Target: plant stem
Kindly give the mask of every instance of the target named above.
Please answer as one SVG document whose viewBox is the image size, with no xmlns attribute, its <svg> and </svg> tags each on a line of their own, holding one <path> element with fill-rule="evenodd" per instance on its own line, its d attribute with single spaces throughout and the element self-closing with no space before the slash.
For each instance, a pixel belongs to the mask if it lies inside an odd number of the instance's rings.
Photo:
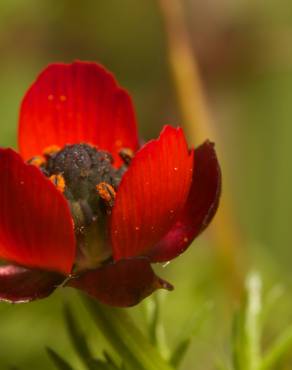
<svg viewBox="0 0 292 370">
<path fill-rule="evenodd" d="M 83 296 L 83 300 L 93 319 L 101 331 L 103 335 L 113 348 L 119 355 L 124 362 L 134 370 L 174 370 L 161 356 L 154 346 L 153 347 L 136 326 L 129 315 L 127 313 L 125 309 L 121 309 L 105 306 L 86 296 Z"/>
<path fill-rule="evenodd" d="M 260 325 L 261 303 L 261 280 L 258 274 L 252 272 L 247 280 L 247 302 L 245 324 L 246 343 L 247 359 L 247 368 L 250 370 L 258 370 L 261 361 L 260 346 L 261 330 Z"/>
<path fill-rule="evenodd" d="M 190 36 L 186 27 L 183 5 L 183 0 L 158 0 L 166 31 L 168 42 L 169 61 L 182 116 L 187 132 L 190 135 L 192 143 L 196 145 L 200 144 L 208 138 L 218 143 L 219 141 L 214 129 L 204 94 L 198 66 L 192 47 Z M 218 246 L 219 256 L 226 278 L 226 282 L 235 296 L 240 297 L 243 292 L 243 278 L 238 265 L 238 261 L 243 261 L 242 255 L 238 260 L 237 255 L 243 251 L 239 248 L 242 244 L 241 236 L 231 206 L 232 202 L 228 197 L 228 187 L 226 184 L 226 175 L 224 175 L 225 180 L 223 197 L 221 203 L 217 216 L 212 224 L 212 231 Z"/>
</svg>

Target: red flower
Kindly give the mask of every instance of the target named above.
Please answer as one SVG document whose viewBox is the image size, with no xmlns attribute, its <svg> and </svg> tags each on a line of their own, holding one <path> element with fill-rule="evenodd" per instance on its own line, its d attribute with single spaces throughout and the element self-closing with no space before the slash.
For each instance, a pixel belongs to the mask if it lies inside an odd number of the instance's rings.
<svg viewBox="0 0 292 370">
<path fill-rule="evenodd" d="M 0 149 L 0 256 L 7 264 L 0 267 L 0 299 L 15 302 L 27 301 L 48 296 L 58 285 L 74 287 L 83 290 L 105 303 L 118 306 L 126 306 L 135 304 L 158 288 L 172 289 L 171 285 L 156 276 L 151 268 L 151 263 L 168 261 L 178 256 L 189 246 L 193 239 L 205 229 L 215 214 L 218 204 L 221 184 L 220 171 L 213 145 L 207 141 L 194 151 L 189 151 L 182 129 L 165 126 L 159 138 L 139 147 L 135 117 L 131 100 L 127 92 L 118 86 L 112 75 L 99 65 L 92 63 L 76 62 L 72 64 L 52 64 L 44 70 L 27 92 L 22 103 L 19 124 L 19 154 L 11 149 Z"/>
</svg>

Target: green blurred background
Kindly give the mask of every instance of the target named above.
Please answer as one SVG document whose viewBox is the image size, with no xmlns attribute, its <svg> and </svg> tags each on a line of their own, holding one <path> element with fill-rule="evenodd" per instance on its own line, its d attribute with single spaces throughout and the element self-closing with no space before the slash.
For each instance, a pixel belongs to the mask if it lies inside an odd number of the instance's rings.
<svg viewBox="0 0 292 370">
<path fill-rule="evenodd" d="M 217 146 L 229 184 L 228 195 L 232 199 L 233 217 L 240 229 L 243 241 L 237 268 L 243 271 L 252 267 L 262 273 L 268 302 L 272 294 L 280 296 L 266 320 L 265 344 L 287 325 L 292 323 L 291 273 L 292 247 L 291 217 L 292 213 L 292 168 L 290 136 L 292 132 L 292 3 L 288 0 L 275 1 L 211 0 L 206 1 L 184 0 L 188 26 L 191 36 L 193 49 L 196 54 L 210 109 L 219 138 Z M 23 94 L 39 72 L 49 63 L 76 59 L 98 61 L 114 72 L 119 82 L 129 90 L 134 99 L 141 137 L 147 139 L 157 136 L 163 124 L 182 124 L 168 63 L 164 27 L 156 0 L 109 0 L 105 1 L 73 0 L 0 0 L 0 146 L 16 146 L 16 131 L 19 106 Z M 214 369 L 214 364 L 229 357 L 232 314 L 236 304 L 228 284 L 233 277 L 223 276 L 220 252 L 206 232 L 184 255 L 160 271 L 177 289 L 164 297 L 162 312 L 170 347 L 184 331 L 186 321 L 195 314 L 196 331 L 192 346 L 184 362 L 183 369 Z M 73 352 L 63 323 L 62 310 L 64 301 L 71 301 L 81 325 L 87 333 L 89 342 L 97 353 L 105 346 L 97 330 L 90 321 L 76 294 L 68 289 L 56 293 L 46 300 L 24 305 L 0 304 L 0 369 L 52 369 L 53 365 L 48 361 L 44 346 L 50 346 L 68 358 L 81 370 L 81 365 Z M 143 329 L 145 304 L 131 310 Z M 237 245 L 233 246 L 237 256 Z"/>
</svg>

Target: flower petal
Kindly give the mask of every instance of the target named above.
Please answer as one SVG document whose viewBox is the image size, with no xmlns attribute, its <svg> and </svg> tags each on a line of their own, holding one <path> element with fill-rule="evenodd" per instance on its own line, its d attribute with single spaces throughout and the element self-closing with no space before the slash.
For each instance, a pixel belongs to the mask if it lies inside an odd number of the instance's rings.
<svg viewBox="0 0 292 370">
<path fill-rule="evenodd" d="M 90 143 L 110 152 L 119 160 L 118 151 L 122 148 L 129 148 L 135 151 L 138 145 L 135 116 L 130 96 L 126 91 L 118 86 L 113 76 L 100 65 L 93 63 L 77 61 L 71 64 L 51 64 L 43 71 L 27 92 L 22 102 L 19 125 L 19 146 L 22 156 L 27 159 L 40 154 L 48 147 L 54 145 L 62 147 L 66 144 L 71 144 L 83 142 Z"/>
<path fill-rule="evenodd" d="M 0 174 L 1 178 L 0 187 L 0 258 L 17 263 L 24 266 L 69 273 L 75 257 L 75 239 L 72 219 L 66 199 L 44 175 L 34 166 L 26 164 L 18 154 L 10 149 L 0 149 Z"/>
<path fill-rule="evenodd" d="M 84 291 L 91 296 L 106 304 L 113 306 L 122 307 L 132 306 L 137 304 L 156 290 L 162 288 L 172 290 L 173 288 L 170 284 L 159 278 L 155 275 L 147 258 L 140 257 L 136 258 L 120 260 L 116 262 L 110 263 L 98 269 L 89 271 L 77 278 L 69 281 L 67 285 Z"/>
<path fill-rule="evenodd" d="M 64 276 L 49 272 L 36 270 L 32 270 L 13 265 L 7 265 L 5 266 L 0 266 L 0 301 L 5 301 L 13 303 L 22 303 L 46 297 L 51 294 L 60 283 L 64 280 Z"/>
<path fill-rule="evenodd" d="M 183 252 L 200 233 L 208 226 L 216 212 L 218 207 L 221 190 L 221 173 L 213 143 L 207 141 L 195 150 L 195 162 L 194 167 L 193 180 L 189 195 L 184 208 L 176 223 L 166 235 L 155 247 L 152 252 L 151 257 L 152 262 L 159 262 L 168 261 L 174 258 Z"/>
<path fill-rule="evenodd" d="M 158 140 L 154 140 L 145 145 L 135 156 L 128 170 L 123 177 L 118 190 L 110 222 L 110 227 L 113 255 L 116 260 L 139 255 L 148 255 L 151 249 L 166 233 L 170 228 L 183 207 L 187 198 L 192 178 L 193 158 L 193 152 L 189 153 L 183 131 L 166 125 Z"/>
</svg>

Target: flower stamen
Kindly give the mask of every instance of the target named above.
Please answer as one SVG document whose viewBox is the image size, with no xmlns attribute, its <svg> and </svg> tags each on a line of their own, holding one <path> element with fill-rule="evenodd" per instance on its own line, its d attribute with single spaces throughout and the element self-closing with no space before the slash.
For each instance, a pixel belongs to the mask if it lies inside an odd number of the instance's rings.
<svg viewBox="0 0 292 370">
<path fill-rule="evenodd" d="M 46 162 L 46 161 L 45 157 L 41 156 L 34 156 L 36 157 L 32 157 L 28 162 L 28 163 L 37 167 L 39 167 L 43 166 Z"/>
<path fill-rule="evenodd" d="M 56 145 L 52 145 L 52 146 L 47 147 L 43 152 L 44 155 L 48 157 L 52 156 L 60 151 L 61 149 L 60 147 Z"/>
<path fill-rule="evenodd" d="M 134 153 L 132 149 L 128 148 L 123 148 L 119 151 L 119 155 L 125 164 L 126 165 L 128 166 L 131 162 L 134 156 Z"/>
<path fill-rule="evenodd" d="M 114 190 L 113 186 L 105 182 L 102 182 L 97 185 L 96 184 L 96 188 L 97 192 L 101 199 L 103 199 L 108 206 L 111 207 L 113 206 L 116 194 L 115 190 Z"/>
<path fill-rule="evenodd" d="M 57 189 L 63 193 L 65 190 L 66 185 L 65 180 L 63 176 L 59 174 L 55 175 L 50 176 L 50 178 L 51 182 L 55 185 Z"/>
</svg>

